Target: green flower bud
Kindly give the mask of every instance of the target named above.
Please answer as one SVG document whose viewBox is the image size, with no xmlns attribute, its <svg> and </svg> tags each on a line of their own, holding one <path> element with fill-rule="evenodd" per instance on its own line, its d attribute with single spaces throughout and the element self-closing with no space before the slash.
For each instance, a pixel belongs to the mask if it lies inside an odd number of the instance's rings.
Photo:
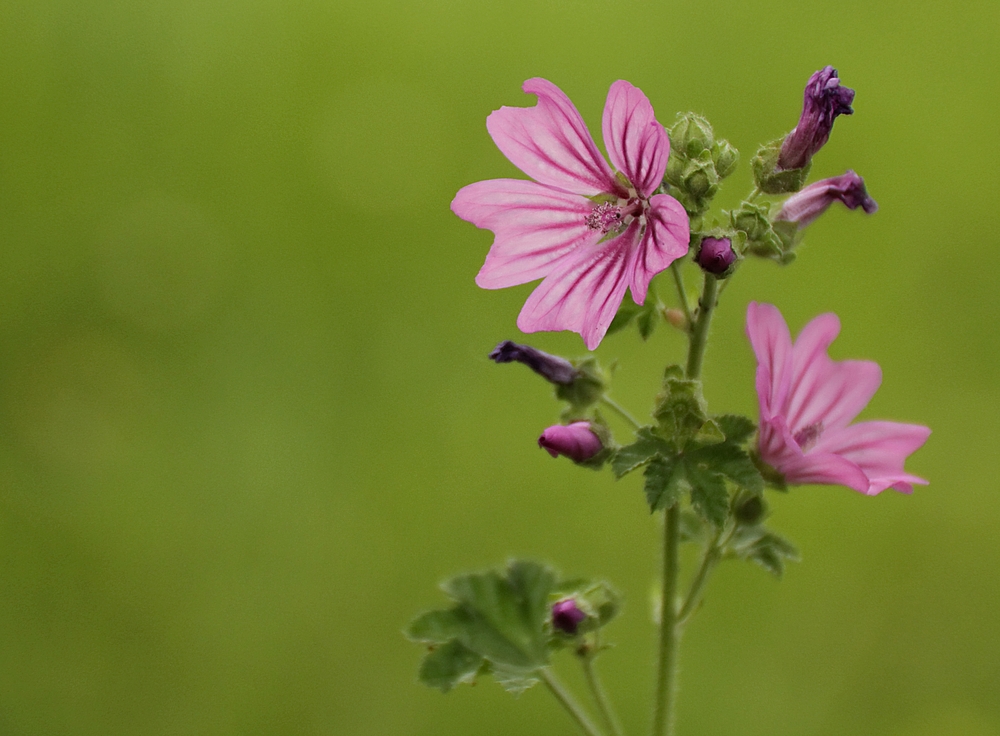
<svg viewBox="0 0 1000 736">
<path fill-rule="evenodd" d="M 703 151 L 712 149 L 714 142 L 714 133 L 711 125 L 704 117 L 692 112 L 679 113 L 676 121 L 669 132 L 671 146 L 690 158 L 695 158 Z"/>
<path fill-rule="evenodd" d="M 739 153 L 727 140 L 720 140 L 716 145 L 715 150 L 714 161 L 717 174 L 719 179 L 723 179 L 732 174 L 735 170 L 739 160 Z"/>
</svg>

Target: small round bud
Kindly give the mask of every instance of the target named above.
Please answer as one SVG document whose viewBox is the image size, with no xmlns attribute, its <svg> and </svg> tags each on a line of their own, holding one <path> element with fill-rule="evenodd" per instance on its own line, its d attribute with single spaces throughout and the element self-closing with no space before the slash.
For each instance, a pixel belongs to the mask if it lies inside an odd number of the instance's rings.
<svg viewBox="0 0 1000 736">
<path fill-rule="evenodd" d="M 736 261 L 736 256 L 729 238 L 721 238 L 707 237 L 702 239 L 701 246 L 695 260 L 702 269 L 716 276 L 723 276 Z"/>
<path fill-rule="evenodd" d="M 764 500 L 759 496 L 749 496 L 737 505 L 735 512 L 736 519 L 741 523 L 747 525 L 751 525 L 755 524 L 763 519 L 767 510 Z"/>
<path fill-rule="evenodd" d="M 550 453 L 552 457 L 565 456 L 578 463 L 589 460 L 599 453 L 603 448 L 603 443 L 596 433 L 591 429 L 591 424 L 585 420 L 567 425 L 555 425 L 546 429 L 538 439 L 538 445 Z"/>
<path fill-rule="evenodd" d="M 586 613 L 579 608 L 573 598 L 569 598 L 555 603 L 552 607 L 552 624 L 554 629 L 573 636 L 577 633 L 579 626 L 587 617 Z"/>
<path fill-rule="evenodd" d="M 682 331 L 686 331 L 690 325 L 683 311 L 676 308 L 667 308 L 663 310 L 663 315 L 666 321 L 672 326 Z"/>
</svg>

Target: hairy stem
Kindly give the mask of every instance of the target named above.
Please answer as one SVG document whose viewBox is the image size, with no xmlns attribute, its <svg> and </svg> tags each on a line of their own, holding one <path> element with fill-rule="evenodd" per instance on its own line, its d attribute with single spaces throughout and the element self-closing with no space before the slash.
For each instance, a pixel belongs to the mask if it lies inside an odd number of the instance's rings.
<svg viewBox="0 0 1000 736">
<path fill-rule="evenodd" d="M 544 668 L 538 671 L 542 679 L 555 697 L 577 723 L 587 736 L 603 736 L 602 732 L 597 728 L 587 714 L 549 668 Z"/>
<path fill-rule="evenodd" d="M 697 317 L 691 332 L 686 372 L 688 378 L 695 379 L 700 377 L 704 355 L 707 345 L 707 338 L 710 324 L 717 301 L 718 289 L 718 280 L 711 274 L 705 273 L 704 289 L 699 302 L 699 308 Z"/>
<path fill-rule="evenodd" d="M 621 726 L 594 667 L 594 654 L 588 654 L 581 657 L 584 673 L 589 687 L 604 721 L 613 736 L 622 736 Z"/>
<path fill-rule="evenodd" d="M 652 734 L 656 736 L 671 736 L 673 732 L 677 669 L 677 653 L 679 642 L 678 613 L 676 603 L 679 563 L 680 521 L 680 508 L 678 503 L 666 510 L 664 526 L 663 567 L 661 585 L 660 636 Z"/>
</svg>

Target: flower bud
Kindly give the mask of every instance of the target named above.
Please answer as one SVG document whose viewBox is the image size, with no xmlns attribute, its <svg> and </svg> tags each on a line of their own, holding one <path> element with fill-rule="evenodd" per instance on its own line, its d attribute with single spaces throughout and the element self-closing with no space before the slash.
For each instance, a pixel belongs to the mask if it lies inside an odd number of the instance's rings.
<svg viewBox="0 0 1000 736">
<path fill-rule="evenodd" d="M 517 344 L 509 340 L 499 343 L 488 356 L 497 363 L 521 362 L 552 383 L 562 385 L 571 385 L 578 376 L 578 370 L 566 359 L 545 353 L 530 346 Z"/>
<path fill-rule="evenodd" d="M 751 526 L 761 521 L 767 515 L 767 507 L 764 501 L 760 496 L 751 495 L 739 501 L 735 509 L 735 518 L 742 524 Z"/>
<path fill-rule="evenodd" d="M 868 195 L 863 179 L 852 170 L 848 170 L 845 174 L 813 183 L 788 198 L 775 218 L 776 220 L 794 222 L 801 230 L 817 218 L 837 200 L 841 201 L 851 210 L 861 207 L 869 215 L 877 211 L 877 203 Z"/>
<path fill-rule="evenodd" d="M 717 145 L 717 152 L 714 158 L 716 171 L 719 179 L 723 179 L 727 177 L 735 171 L 739 158 L 739 152 L 727 140 L 720 140 Z"/>
<path fill-rule="evenodd" d="M 576 634 L 580 624 L 586 619 L 587 614 L 579 608 L 573 598 L 569 598 L 553 604 L 552 609 L 552 624 L 554 629 L 570 635 Z"/>
<path fill-rule="evenodd" d="M 798 125 L 783 141 L 777 163 L 777 170 L 803 169 L 811 160 L 828 139 L 837 115 L 854 113 L 851 104 L 855 95 L 854 90 L 841 86 L 836 69 L 830 65 L 812 74 L 805 88 L 803 109 Z"/>
<path fill-rule="evenodd" d="M 736 261 L 736 256 L 729 238 L 704 237 L 701 242 L 701 246 L 695 259 L 697 263 L 703 270 L 716 276 L 723 276 Z"/>
<path fill-rule="evenodd" d="M 587 421 L 580 421 L 567 425 L 555 425 L 546 429 L 539 438 L 538 445 L 546 450 L 554 457 L 561 455 L 565 456 L 578 463 L 586 462 L 598 454 L 603 448 L 603 443 Z"/>
<path fill-rule="evenodd" d="M 678 114 L 676 121 L 669 131 L 669 137 L 672 148 L 690 158 L 697 158 L 704 151 L 712 148 L 714 141 L 714 133 L 711 125 L 704 117 L 692 112 Z"/>
</svg>

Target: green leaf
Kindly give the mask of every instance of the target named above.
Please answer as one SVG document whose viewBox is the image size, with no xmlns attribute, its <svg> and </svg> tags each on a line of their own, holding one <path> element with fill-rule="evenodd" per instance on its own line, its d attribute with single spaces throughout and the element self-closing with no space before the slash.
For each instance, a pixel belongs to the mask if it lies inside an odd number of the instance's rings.
<svg viewBox="0 0 1000 736">
<path fill-rule="evenodd" d="M 456 616 L 462 621 L 458 640 L 464 645 L 495 664 L 518 669 L 530 669 L 543 666 L 548 662 L 544 624 L 548 616 L 548 597 L 556 582 L 556 575 L 550 568 L 531 561 L 515 561 L 509 564 L 506 578 L 495 571 L 458 576 L 444 583 L 441 588 L 460 604 L 455 610 Z"/>
<path fill-rule="evenodd" d="M 699 515 L 689 510 L 684 509 L 681 513 L 680 528 L 681 542 L 696 542 L 700 543 L 704 541 L 706 537 L 704 523 Z"/>
<path fill-rule="evenodd" d="M 725 441 L 726 437 L 718 423 L 714 419 L 709 419 L 701 426 L 693 439 L 696 442 L 703 445 L 710 445 L 720 443 Z"/>
<path fill-rule="evenodd" d="M 652 512 L 672 506 L 679 501 L 687 487 L 684 471 L 684 464 L 678 461 L 678 457 L 664 457 L 660 456 L 652 460 L 648 465 L 644 473 L 645 481 L 645 493 Z"/>
<path fill-rule="evenodd" d="M 609 335 L 619 331 L 627 327 L 635 317 L 643 311 L 644 308 L 629 301 L 623 301 L 616 315 L 608 329 L 607 334 Z"/>
<path fill-rule="evenodd" d="M 458 635 L 461 629 L 461 621 L 452 610 L 434 610 L 423 613 L 412 621 L 404 632 L 405 636 L 412 641 L 439 644 L 450 641 Z"/>
<path fill-rule="evenodd" d="M 476 674 L 483 662 L 483 658 L 457 641 L 451 641 L 430 651 L 422 661 L 418 674 L 419 680 L 425 685 L 439 689 L 443 692 L 447 692 L 461 682 L 471 680 Z"/>
<path fill-rule="evenodd" d="M 731 541 L 730 546 L 737 557 L 754 562 L 778 578 L 782 577 L 785 561 L 800 561 L 800 555 L 798 549 L 789 541 L 777 534 L 768 530 L 764 527 L 759 525 L 740 529 Z"/>
<path fill-rule="evenodd" d="M 726 442 L 700 448 L 690 453 L 688 458 L 712 471 L 722 475 L 740 487 L 757 494 L 762 493 L 764 489 L 764 481 L 759 471 L 745 451 L 736 445 Z"/>
<path fill-rule="evenodd" d="M 697 458 L 685 457 L 684 467 L 687 479 L 691 487 L 691 502 L 696 512 L 703 518 L 718 527 L 722 527 L 728 515 L 729 507 L 729 497 L 723 477 L 714 471 L 706 464 L 699 462 Z"/>
<path fill-rule="evenodd" d="M 495 680 L 508 692 L 512 694 L 516 697 L 521 695 L 523 692 L 537 684 L 540 680 L 523 671 L 508 669 L 500 667 L 492 667 L 491 672 Z"/>
<path fill-rule="evenodd" d="M 655 310 L 650 305 L 642 309 L 637 318 L 637 325 L 640 336 L 644 341 L 648 339 L 655 327 L 657 322 Z"/>
<path fill-rule="evenodd" d="M 637 431 L 637 439 L 633 444 L 619 448 L 615 453 L 611 462 L 612 470 L 616 478 L 620 478 L 639 467 L 651 461 L 654 457 L 672 455 L 673 450 L 664 440 L 654 434 L 651 427 L 643 427 Z"/>
<path fill-rule="evenodd" d="M 724 415 L 714 418 L 720 428 L 728 442 L 736 444 L 742 444 L 751 436 L 756 429 L 756 425 L 753 421 L 746 417 L 738 415 Z"/>
</svg>

